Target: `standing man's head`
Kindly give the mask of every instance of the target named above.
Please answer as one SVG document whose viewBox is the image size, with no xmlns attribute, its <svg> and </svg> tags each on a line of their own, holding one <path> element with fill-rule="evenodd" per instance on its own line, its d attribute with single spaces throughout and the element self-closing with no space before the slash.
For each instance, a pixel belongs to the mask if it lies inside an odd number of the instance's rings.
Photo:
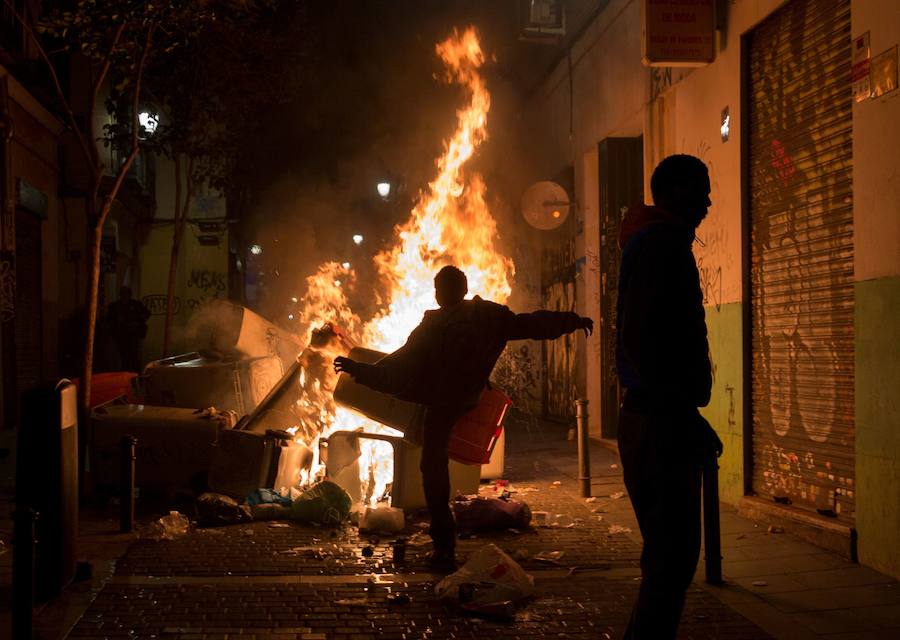
<svg viewBox="0 0 900 640">
<path fill-rule="evenodd" d="M 435 287 L 435 297 L 438 304 L 442 308 L 455 305 L 463 300 L 468 290 L 467 285 L 467 279 L 464 273 L 459 269 L 453 266 L 444 266 L 437 274 L 434 279 Z"/>
<path fill-rule="evenodd" d="M 131 299 L 132 292 L 130 288 L 126 286 L 122 286 L 119 291 L 119 298 L 122 300 L 127 300 Z"/>
<path fill-rule="evenodd" d="M 651 177 L 651 190 L 654 204 L 657 206 L 681 217 L 694 227 L 698 226 L 705 217 L 711 204 L 710 195 L 710 182 L 707 166 L 699 158 L 684 154 L 676 154 L 664 158 L 655 169 Z"/>
</svg>

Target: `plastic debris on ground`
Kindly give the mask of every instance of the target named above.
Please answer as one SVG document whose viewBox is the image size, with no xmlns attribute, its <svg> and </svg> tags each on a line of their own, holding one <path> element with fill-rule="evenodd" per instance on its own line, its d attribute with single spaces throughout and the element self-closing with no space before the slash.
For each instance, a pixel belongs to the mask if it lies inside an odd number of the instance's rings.
<svg viewBox="0 0 900 640">
<path fill-rule="evenodd" d="M 610 525 L 608 532 L 610 534 L 623 534 L 632 532 L 631 528 L 618 525 Z"/>
<path fill-rule="evenodd" d="M 207 492 L 200 495 L 196 502 L 197 520 L 199 527 L 214 527 L 251 521 L 253 519 L 249 506 L 238 504 L 234 499 L 225 495 L 211 492 Z"/>
<path fill-rule="evenodd" d="M 435 585 L 435 594 L 441 599 L 455 600 L 468 609 L 482 606 L 509 602 L 513 603 L 532 596 L 534 592 L 534 578 L 525 572 L 519 564 L 494 544 L 487 544 L 471 554 L 465 564 L 455 572 L 447 576 Z"/>
<path fill-rule="evenodd" d="M 292 502 L 292 498 L 288 495 L 283 495 L 273 489 L 264 488 L 260 488 L 250 493 L 247 499 L 247 503 L 252 506 L 263 504 L 276 504 L 285 506 L 289 506 Z"/>
<path fill-rule="evenodd" d="M 538 527 L 547 527 L 574 528 L 579 521 L 566 514 L 554 514 L 544 511 L 534 511 L 532 514 L 532 525 Z"/>
<path fill-rule="evenodd" d="M 324 480 L 311 486 L 298 496 L 288 508 L 288 516 L 291 520 L 308 523 L 329 525 L 338 524 L 347 518 L 350 512 L 351 502 L 349 494 L 335 483 Z"/>
<path fill-rule="evenodd" d="M 609 494 L 609 498 L 615 500 L 622 498 L 625 494 L 625 492 L 621 491 L 620 491 Z"/>
<path fill-rule="evenodd" d="M 537 554 L 533 556 L 533 560 L 558 564 L 559 562 L 566 553 L 563 551 L 554 551 L 548 552 L 544 551 Z"/>
<path fill-rule="evenodd" d="M 530 524 L 532 516 L 531 510 L 527 504 L 521 501 L 479 497 L 469 498 L 456 498 L 452 504 L 457 528 L 461 531 L 477 531 L 519 529 L 527 528 Z"/>
<path fill-rule="evenodd" d="M 595 503 L 599 501 L 599 498 L 597 497 L 589 497 L 585 499 L 586 504 L 587 503 Z"/>
<path fill-rule="evenodd" d="M 360 515 L 359 522 L 359 529 L 364 531 L 395 533 L 404 529 L 406 524 L 403 510 L 384 505 L 380 505 L 374 508 L 370 507 L 366 507 Z"/>
<path fill-rule="evenodd" d="M 162 517 L 147 526 L 142 533 L 141 537 L 154 540 L 172 540 L 187 533 L 190 529 L 190 521 L 186 516 L 176 511 L 170 511 L 168 515 Z"/>
</svg>

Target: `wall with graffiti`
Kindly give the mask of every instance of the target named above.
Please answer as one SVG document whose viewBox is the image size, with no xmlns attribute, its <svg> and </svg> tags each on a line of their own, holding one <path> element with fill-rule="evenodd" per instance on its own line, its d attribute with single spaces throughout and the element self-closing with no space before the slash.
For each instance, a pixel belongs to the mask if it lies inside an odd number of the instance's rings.
<svg viewBox="0 0 900 640">
<path fill-rule="evenodd" d="M 201 229 L 197 223 L 191 222 L 186 225 L 179 261 L 173 309 L 174 340 L 171 354 L 202 348 L 190 332 L 190 320 L 212 300 L 228 298 L 228 238 L 225 224 L 214 234 L 207 229 Z M 150 229 L 140 250 L 142 280 L 140 295 L 142 302 L 152 312 L 143 346 L 144 362 L 162 357 L 162 346 L 167 299 L 167 283 L 172 242 L 172 224 L 154 224 Z M 216 242 L 211 242 L 210 237 L 216 237 Z"/>
</svg>

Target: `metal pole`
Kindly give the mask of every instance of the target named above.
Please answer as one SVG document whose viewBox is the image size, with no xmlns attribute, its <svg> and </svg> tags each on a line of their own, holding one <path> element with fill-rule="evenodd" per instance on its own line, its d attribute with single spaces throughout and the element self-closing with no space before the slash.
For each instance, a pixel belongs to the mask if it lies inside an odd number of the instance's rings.
<svg viewBox="0 0 900 640">
<path fill-rule="evenodd" d="M 581 493 L 582 497 L 591 497 L 590 456 L 587 407 L 588 401 L 585 399 L 580 399 L 576 401 L 576 416 L 578 447 L 578 457 L 579 479 L 581 486 Z"/>
<path fill-rule="evenodd" d="M 13 637 L 17 639 L 32 639 L 35 578 L 35 522 L 38 515 L 32 508 L 20 508 L 13 512 L 14 528 L 12 613 L 13 617 Z"/>
<path fill-rule="evenodd" d="M 722 578 L 719 501 L 718 478 L 718 463 L 716 453 L 711 450 L 703 466 L 704 545 L 705 549 L 706 582 L 713 584 L 722 584 Z"/>
<path fill-rule="evenodd" d="M 120 531 L 124 533 L 130 533 L 134 528 L 135 494 L 135 464 L 137 439 L 131 435 L 123 437 L 121 444 L 121 456 L 122 466 L 121 471 L 120 526 Z"/>
</svg>

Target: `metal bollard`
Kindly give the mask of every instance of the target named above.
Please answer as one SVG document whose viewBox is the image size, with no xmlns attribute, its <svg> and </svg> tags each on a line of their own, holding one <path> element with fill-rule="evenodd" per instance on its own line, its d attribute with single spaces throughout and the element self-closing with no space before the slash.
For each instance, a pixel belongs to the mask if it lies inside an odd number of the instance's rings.
<svg viewBox="0 0 900 640">
<path fill-rule="evenodd" d="M 135 497 L 135 467 L 137 439 L 131 435 L 123 437 L 121 444 L 121 458 L 122 466 L 121 471 L 120 524 L 120 532 L 129 533 L 133 531 L 134 527 Z"/>
<path fill-rule="evenodd" d="M 580 399 L 576 401 L 576 417 L 578 448 L 578 458 L 579 478 L 581 485 L 581 493 L 582 497 L 591 497 L 590 456 L 587 407 L 588 401 L 585 399 Z"/>
<path fill-rule="evenodd" d="M 19 639 L 31 639 L 33 628 L 33 614 L 35 594 L 35 524 L 38 514 L 31 508 L 18 508 L 12 515 L 14 521 L 13 578 L 12 612 L 13 616 L 13 637 Z"/>
<path fill-rule="evenodd" d="M 705 461 L 703 467 L 703 491 L 705 564 L 706 568 L 706 581 L 711 584 L 722 584 L 722 564 L 720 532 L 719 494 L 718 485 L 718 461 L 714 450 Z"/>
</svg>

